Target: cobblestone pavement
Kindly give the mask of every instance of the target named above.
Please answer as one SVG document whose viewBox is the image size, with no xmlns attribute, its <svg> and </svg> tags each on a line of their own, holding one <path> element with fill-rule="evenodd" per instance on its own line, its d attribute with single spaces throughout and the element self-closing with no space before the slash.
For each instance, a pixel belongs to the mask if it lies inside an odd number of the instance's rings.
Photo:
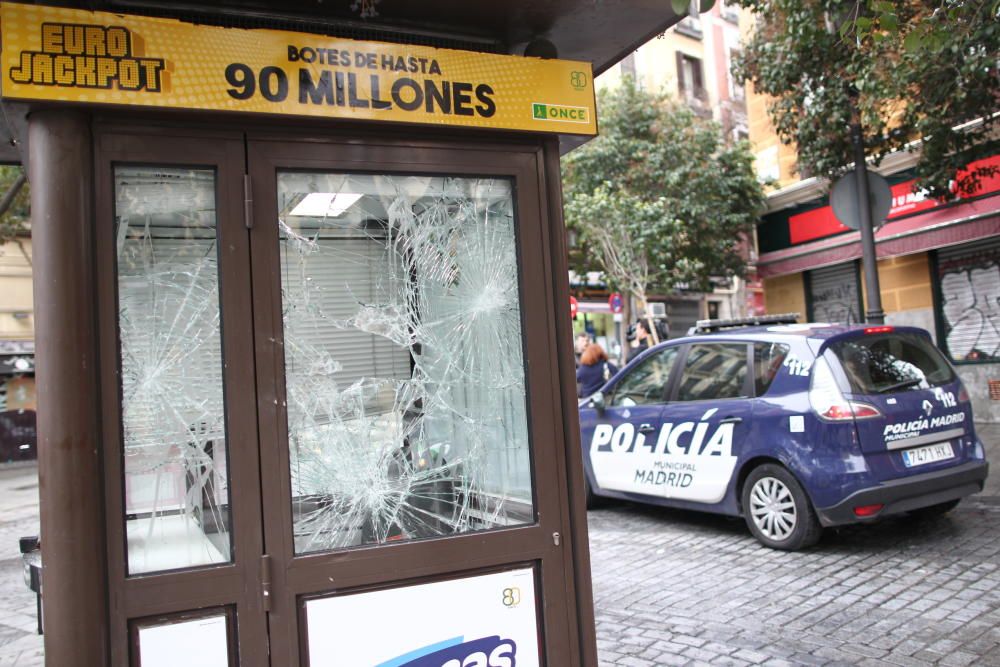
<svg viewBox="0 0 1000 667">
<path fill-rule="evenodd" d="M 589 520 L 600 664 L 639 667 L 657 665 L 897 665 L 1000 666 L 1000 467 L 1000 427 L 978 427 L 995 469 L 983 493 L 966 499 L 949 515 L 921 522 L 905 517 L 887 519 L 879 524 L 827 530 L 818 546 L 801 553 L 776 552 L 758 545 L 741 520 L 699 513 L 621 504 L 590 512 Z"/>
<path fill-rule="evenodd" d="M 18 546 L 18 537 L 38 534 L 38 490 L 37 467 L 32 464 L 0 467 L 0 667 L 40 667 L 44 665 L 42 637 L 36 634 L 36 606 L 34 593 L 29 590 L 24 582 L 22 562 Z"/>
<path fill-rule="evenodd" d="M 950 515 L 918 524 L 903 517 L 878 524 L 828 531 L 817 547 L 795 555 L 759 547 L 741 521 L 705 514 L 622 504 L 589 513 L 600 664 L 635 667 L 658 665 L 897 665 L 1000 666 L 1000 468 L 996 468 L 984 493 L 966 500 Z M 16 538 L 38 532 L 36 467 L 0 468 L 0 667 L 43 667 L 42 638 L 35 634 L 35 598 L 24 584 Z M 992 461 L 1000 463 L 1000 427 L 978 427 Z"/>
</svg>

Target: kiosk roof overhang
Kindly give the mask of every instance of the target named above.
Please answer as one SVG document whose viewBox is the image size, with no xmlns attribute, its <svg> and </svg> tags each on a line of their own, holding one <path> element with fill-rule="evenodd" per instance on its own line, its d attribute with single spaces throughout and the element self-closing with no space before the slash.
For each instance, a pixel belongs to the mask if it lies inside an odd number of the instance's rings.
<svg viewBox="0 0 1000 667">
<path fill-rule="evenodd" d="M 458 0 L 373 0 L 374 16 L 361 18 L 362 0 L 212 0 L 201 2 L 172 2 L 165 0 L 82 0 L 74 2 L 40 2 L 36 4 L 60 4 L 95 10 L 164 15 L 193 20 L 235 21 L 246 27 L 267 27 L 267 22 L 306 21 L 315 32 L 381 33 L 388 42 L 393 35 L 409 41 L 433 43 L 438 40 L 464 44 L 467 49 L 520 54 L 533 39 L 544 38 L 556 46 L 559 58 L 592 62 L 595 75 L 600 74 L 651 38 L 672 26 L 682 18 L 674 13 L 666 0 L 512 0 L 497 2 Z"/>
</svg>

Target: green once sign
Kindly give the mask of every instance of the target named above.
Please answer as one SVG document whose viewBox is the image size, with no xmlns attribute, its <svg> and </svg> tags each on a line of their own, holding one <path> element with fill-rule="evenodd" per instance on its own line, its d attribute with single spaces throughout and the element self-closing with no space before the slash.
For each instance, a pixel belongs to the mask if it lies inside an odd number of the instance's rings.
<svg viewBox="0 0 1000 667">
<path fill-rule="evenodd" d="M 533 103 L 532 108 L 532 112 L 533 118 L 537 119 L 579 122 L 587 122 L 587 109 L 583 107 L 579 107 L 538 103 Z"/>
</svg>

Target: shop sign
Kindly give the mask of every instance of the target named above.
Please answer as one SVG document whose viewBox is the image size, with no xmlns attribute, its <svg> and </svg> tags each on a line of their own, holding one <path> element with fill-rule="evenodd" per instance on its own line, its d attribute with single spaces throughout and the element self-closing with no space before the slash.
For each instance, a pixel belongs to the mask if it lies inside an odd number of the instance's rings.
<svg viewBox="0 0 1000 667">
<path fill-rule="evenodd" d="M 530 567 L 505 572 L 306 601 L 309 665 L 370 665 L 377 667 L 535 667 L 540 664 L 534 581 L 534 572 Z"/>
<path fill-rule="evenodd" d="M 794 245 L 850 231 L 852 230 L 838 220 L 830 206 L 822 206 L 792 216 L 788 219 L 789 241 Z M 943 206 L 947 203 L 929 197 L 923 192 L 913 192 L 914 178 L 891 186 L 891 207 L 886 218 L 886 222 Z M 1000 192 L 1000 174 L 981 178 L 979 188 L 974 194 L 960 194 L 958 199 L 966 199 Z M 1000 167 L 1000 155 L 970 163 L 969 168 L 986 167 Z"/>
<path fill-rule="evenodd" d="M 410 45 L 354 41 L 306 33 L 269 30 L 250 30 L 199 25 L 174 20 L 5 2 L 0 7 L 4 98 L 279 114 L 590 135 L 597 134 L 592 70 L 589 63 L 469 52 Z"/>
</svg>

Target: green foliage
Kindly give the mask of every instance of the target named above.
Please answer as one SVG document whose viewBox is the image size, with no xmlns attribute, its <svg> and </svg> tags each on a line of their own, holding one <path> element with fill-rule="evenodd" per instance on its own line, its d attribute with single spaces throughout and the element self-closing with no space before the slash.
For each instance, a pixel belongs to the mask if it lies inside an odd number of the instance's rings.
<svg viewBox="0 0 1000 667">
<path fill-rule="evenodd" d="M 566 222 L 579 238 L 571 259 L 577 271 L 604 270 L 613 288 L 633 293 L 643 302 L 648 291 L 668 292 L 681 284 L 704 292 L 711 288 L 710 277 L 742 275 L 746 265 L 739 248 L 764 206 L 763 190 L 753 174 L 751 153 L 745 143 L 726 146 L 717 123 L 700 120 L 689 108 L 637 88 L 628 76 L 619 88 L 600 91 L 598 102 L 601 136 L 568 154 L 563 161 Z"/>
<path fill-rule="evenodd" d="M 988 170 L 957 173 L 968 163 L 997 153 L 1000 146 L 996 129 L 1000 104 L 1000 74 L 997 56 L 1000 51 L 1000 0 L 737 0 L 756 14 L 757 28 L 734 65 L 735 76 L 752 82 L 757 92 L 770 96 L 769 113 L 781 140 L 798 145 L 799 170 L 836 179 L 853 160 L 848 131 L 853 106 L 860 114 L 868 154 L 878 163 L 888 152 L 919 149 L 918 184 L 939 197 L 950 196 L 950 182 L 958 176 L 957 188 L 966 193 L 975 192 L 980 178 L 993 172 Z"/>
<path fill-rule="evenodd" d="M 0 245 L 28 231 L 29 211 L 29 187 L 26 182 L 16 196 L 9 209 L 0 218 Z M 18 166 L 0 166 L 0 200 L 4 196 L 22 173 L 22 168 Z"/>
</svg>

